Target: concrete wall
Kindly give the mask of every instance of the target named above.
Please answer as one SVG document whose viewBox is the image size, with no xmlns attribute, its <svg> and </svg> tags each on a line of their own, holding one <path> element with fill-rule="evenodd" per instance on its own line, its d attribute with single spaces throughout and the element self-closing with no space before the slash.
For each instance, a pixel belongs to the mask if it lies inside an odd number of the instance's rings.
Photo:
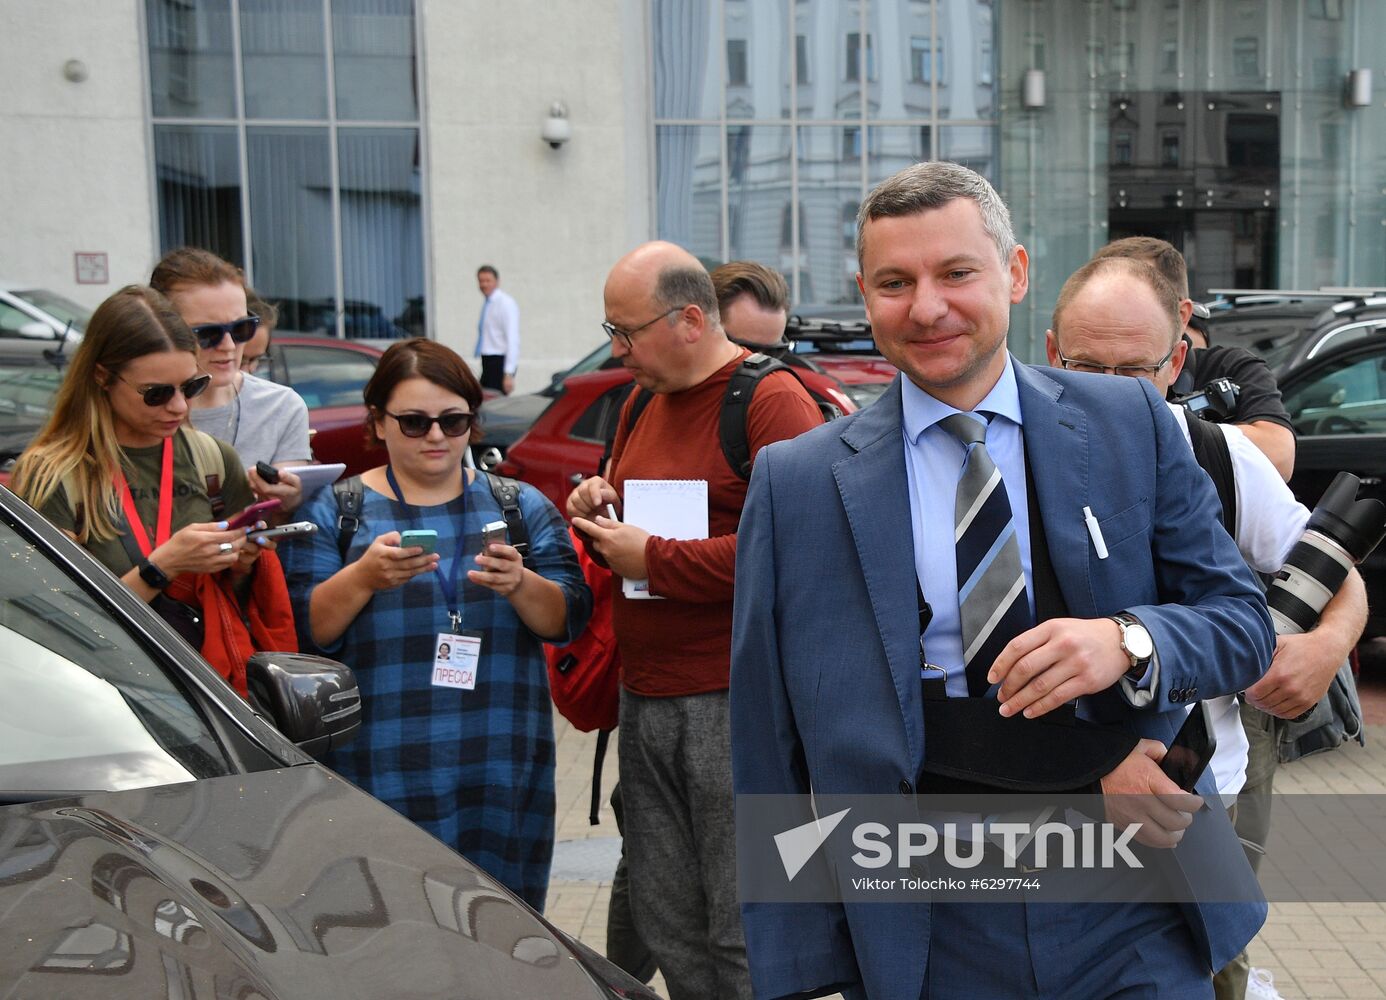
<svg viewBox="0 0 1386 1000">
<path fill-rule="evenodd" d="M 522 352 L 517 388 L 523 392 L 545 385 L 552 371 L 574 361 L 601 342 L 602 290 L 605 273 L 618 256 L 650 235 L 650 122 L 645 15 L 643 0 L 614 0 L 599 4 L 555 4 L 538 0 L 421 0 L 419 7 L 424 39 L 432 309 L 436 338 L 469 355 L 474 345 L 481 300 L 473 275 L 481 263 L 492 263 L 521 308 Z M 554 151 L 539 136 L 552 101 L 566 102 L 573 138 Z"/>
<path fill-rule="evenodd" d="M 0 278 L 47 287 L 93 307 L 121 285 L 146 278 L 156 255 L 139 10 L 138 0 L 0 0 L 0 169 Z M 108 253 L 110 282 L 105 285 L 76 284 L 73 254 L 79 250 Z M 70 59 L 81 59 L 90 74 L 84 82 L 74 83 L 64 77 L 63 66 Z"/>
</svg>

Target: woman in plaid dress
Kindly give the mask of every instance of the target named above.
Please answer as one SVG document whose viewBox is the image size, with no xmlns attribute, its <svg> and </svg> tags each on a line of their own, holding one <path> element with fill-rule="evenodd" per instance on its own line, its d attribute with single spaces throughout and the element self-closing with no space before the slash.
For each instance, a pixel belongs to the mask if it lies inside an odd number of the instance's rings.
<svg viewBox="0 0 1386 1000">
<path fill-rule="evenodd" d="M 502 516 L 488 485 L 462 464 L 482 397 L 479 384 L 455 351 L 417 338 L 393 345 L 363 392 L 370 414 L 367 434 L 387 447 L 389 465 L 364 472 L 361 520 L 344 558 L 338 551 L 337 504 L 332 489 L 321 490 L 300 512 L 319 532 L 283 547 L 302 643 L 353 666 L 361 687 L 363 729 L 352 744 L 325 757 L 325 763 L 436 835 L 541 911 L 546 894 L 554 835 L 554 736 L 542 642 L 565 643 L 584 629 L 592 604 L 561 516 L 538 491 L 524 485 L 519 500 L 530 537 L 531 569 L 512 545 L 494 543 L 481 554 L 482 527 Z M 401 531 L 436 530 L 437 545 L 400 547 Z"/>
</svg>

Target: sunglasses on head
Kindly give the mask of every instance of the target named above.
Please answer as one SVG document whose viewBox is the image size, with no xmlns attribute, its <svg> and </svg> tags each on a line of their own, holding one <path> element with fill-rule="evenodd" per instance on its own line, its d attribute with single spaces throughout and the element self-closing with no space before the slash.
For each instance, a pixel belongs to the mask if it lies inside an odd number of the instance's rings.
<svg viewBox="0 0 1386 1000">
<path fill-rule="evenodd" d="M 410 438 L 421 438 L 428 434 L 433 424 L 437 423 L 445 436 L 458 437 L 468 433 L 477 414 L 470 412 L 450 412 L 435 416 L 418 413 L 409 413 L 397 414 L 386 411 L 386 415 L 395 419 L 398 423 L 401 433 Z"/>
<path fill-rule="evenodd" d="M 252 339 L 256 332 L 260 323 L 260 318 L 252 313 L 231 322 L 222 324 L 212 323 L 200 324 L 190 328 L 202 349 L 210 349 L 221 343 L 224 337 L 229 334 L 235 344 L 243 344 Z"/>
<path fill-rule="evenodd" d="M 203 393 L 210 384 L 212 376 L 206 373 L 202 373 L 178 385 L 163 383 L 140 386 L 119 375 L 117 377 L 140 393 L 146 405 L 152 407 L 164 406 L 173 399 L 176 392 L 181 392 L 185 399 L 191 400 Z"/>
</svg>

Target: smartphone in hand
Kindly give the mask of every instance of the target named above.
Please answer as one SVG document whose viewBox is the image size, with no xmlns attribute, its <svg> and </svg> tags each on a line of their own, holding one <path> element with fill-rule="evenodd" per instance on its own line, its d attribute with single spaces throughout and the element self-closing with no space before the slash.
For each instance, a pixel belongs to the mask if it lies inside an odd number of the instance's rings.
<svg viewBox="0 0 1386 1000">
<path fill-rule="evenodd" d="M 1200 701 L 1194 706 L 1170 746 L 1160 764 L 1161 770 L 1186 792 L 1193 792 L 1195 784 L 1212 759 L 1216 748 L 1216 742 L 1211 723 L 1211 714 L 1206 702 Z"/>
<path fill-rule="evenodd" d="M 282 506 L 282 501 L 276 497 L 252 504 L 230 519 L 227 524 L 228 530 L 247 527 L 260 520 L 262 515 L 266 514 Z"/>
<path fill-rule="evenodd" d="M 437 531 L 429 529 L 412 529 L 401 532 L 400 548 L 422 547 L 425 555 L 434 553 L 437 548 Z"/>
<path fill-rule="evenodd" d="M 484 524 L 482 535 L 481 550 L 484 555 L 491 544 L 507 544 L 508 538 L 506 525 L 504 521 L 497 520 Z"/>
<path fill-rule="evenodd" d="M 317 531 L 317 525 L 310 521 L 298 521 L 249 532 L 247 538 L 252 539 L 263 538 L 267 539 L 288 538 L 310 535 Z"/>
</svg>

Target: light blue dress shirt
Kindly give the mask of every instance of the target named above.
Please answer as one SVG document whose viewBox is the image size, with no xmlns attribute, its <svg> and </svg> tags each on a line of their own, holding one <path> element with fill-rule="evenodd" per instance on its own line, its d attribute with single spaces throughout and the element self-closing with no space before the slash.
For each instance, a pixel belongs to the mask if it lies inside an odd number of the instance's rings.
<svg viewBox="0 0 1386 1000">
<path fill-rule="evenodd" d="M 910 496 L 913 547 L 916 573 L 934 616 L 923 638 L 927 661 L 947 670 L 946 691 L 950 697 L 968 697 L 963 659 L 953 529 L 956 491 L 965 455 L 964 446 L 938 422 L 960 411 L 934 398 L 906 378 L 902 379 L 903 441 Z M 973 413 L 994 415 L 986 432 L 986 449 L 1002 476 L 1015 525 L 1030 611 L 1035 614 L 1021 411 L 1013 357 L 1009 357 L 1000 378 Z"/>
</svg>

